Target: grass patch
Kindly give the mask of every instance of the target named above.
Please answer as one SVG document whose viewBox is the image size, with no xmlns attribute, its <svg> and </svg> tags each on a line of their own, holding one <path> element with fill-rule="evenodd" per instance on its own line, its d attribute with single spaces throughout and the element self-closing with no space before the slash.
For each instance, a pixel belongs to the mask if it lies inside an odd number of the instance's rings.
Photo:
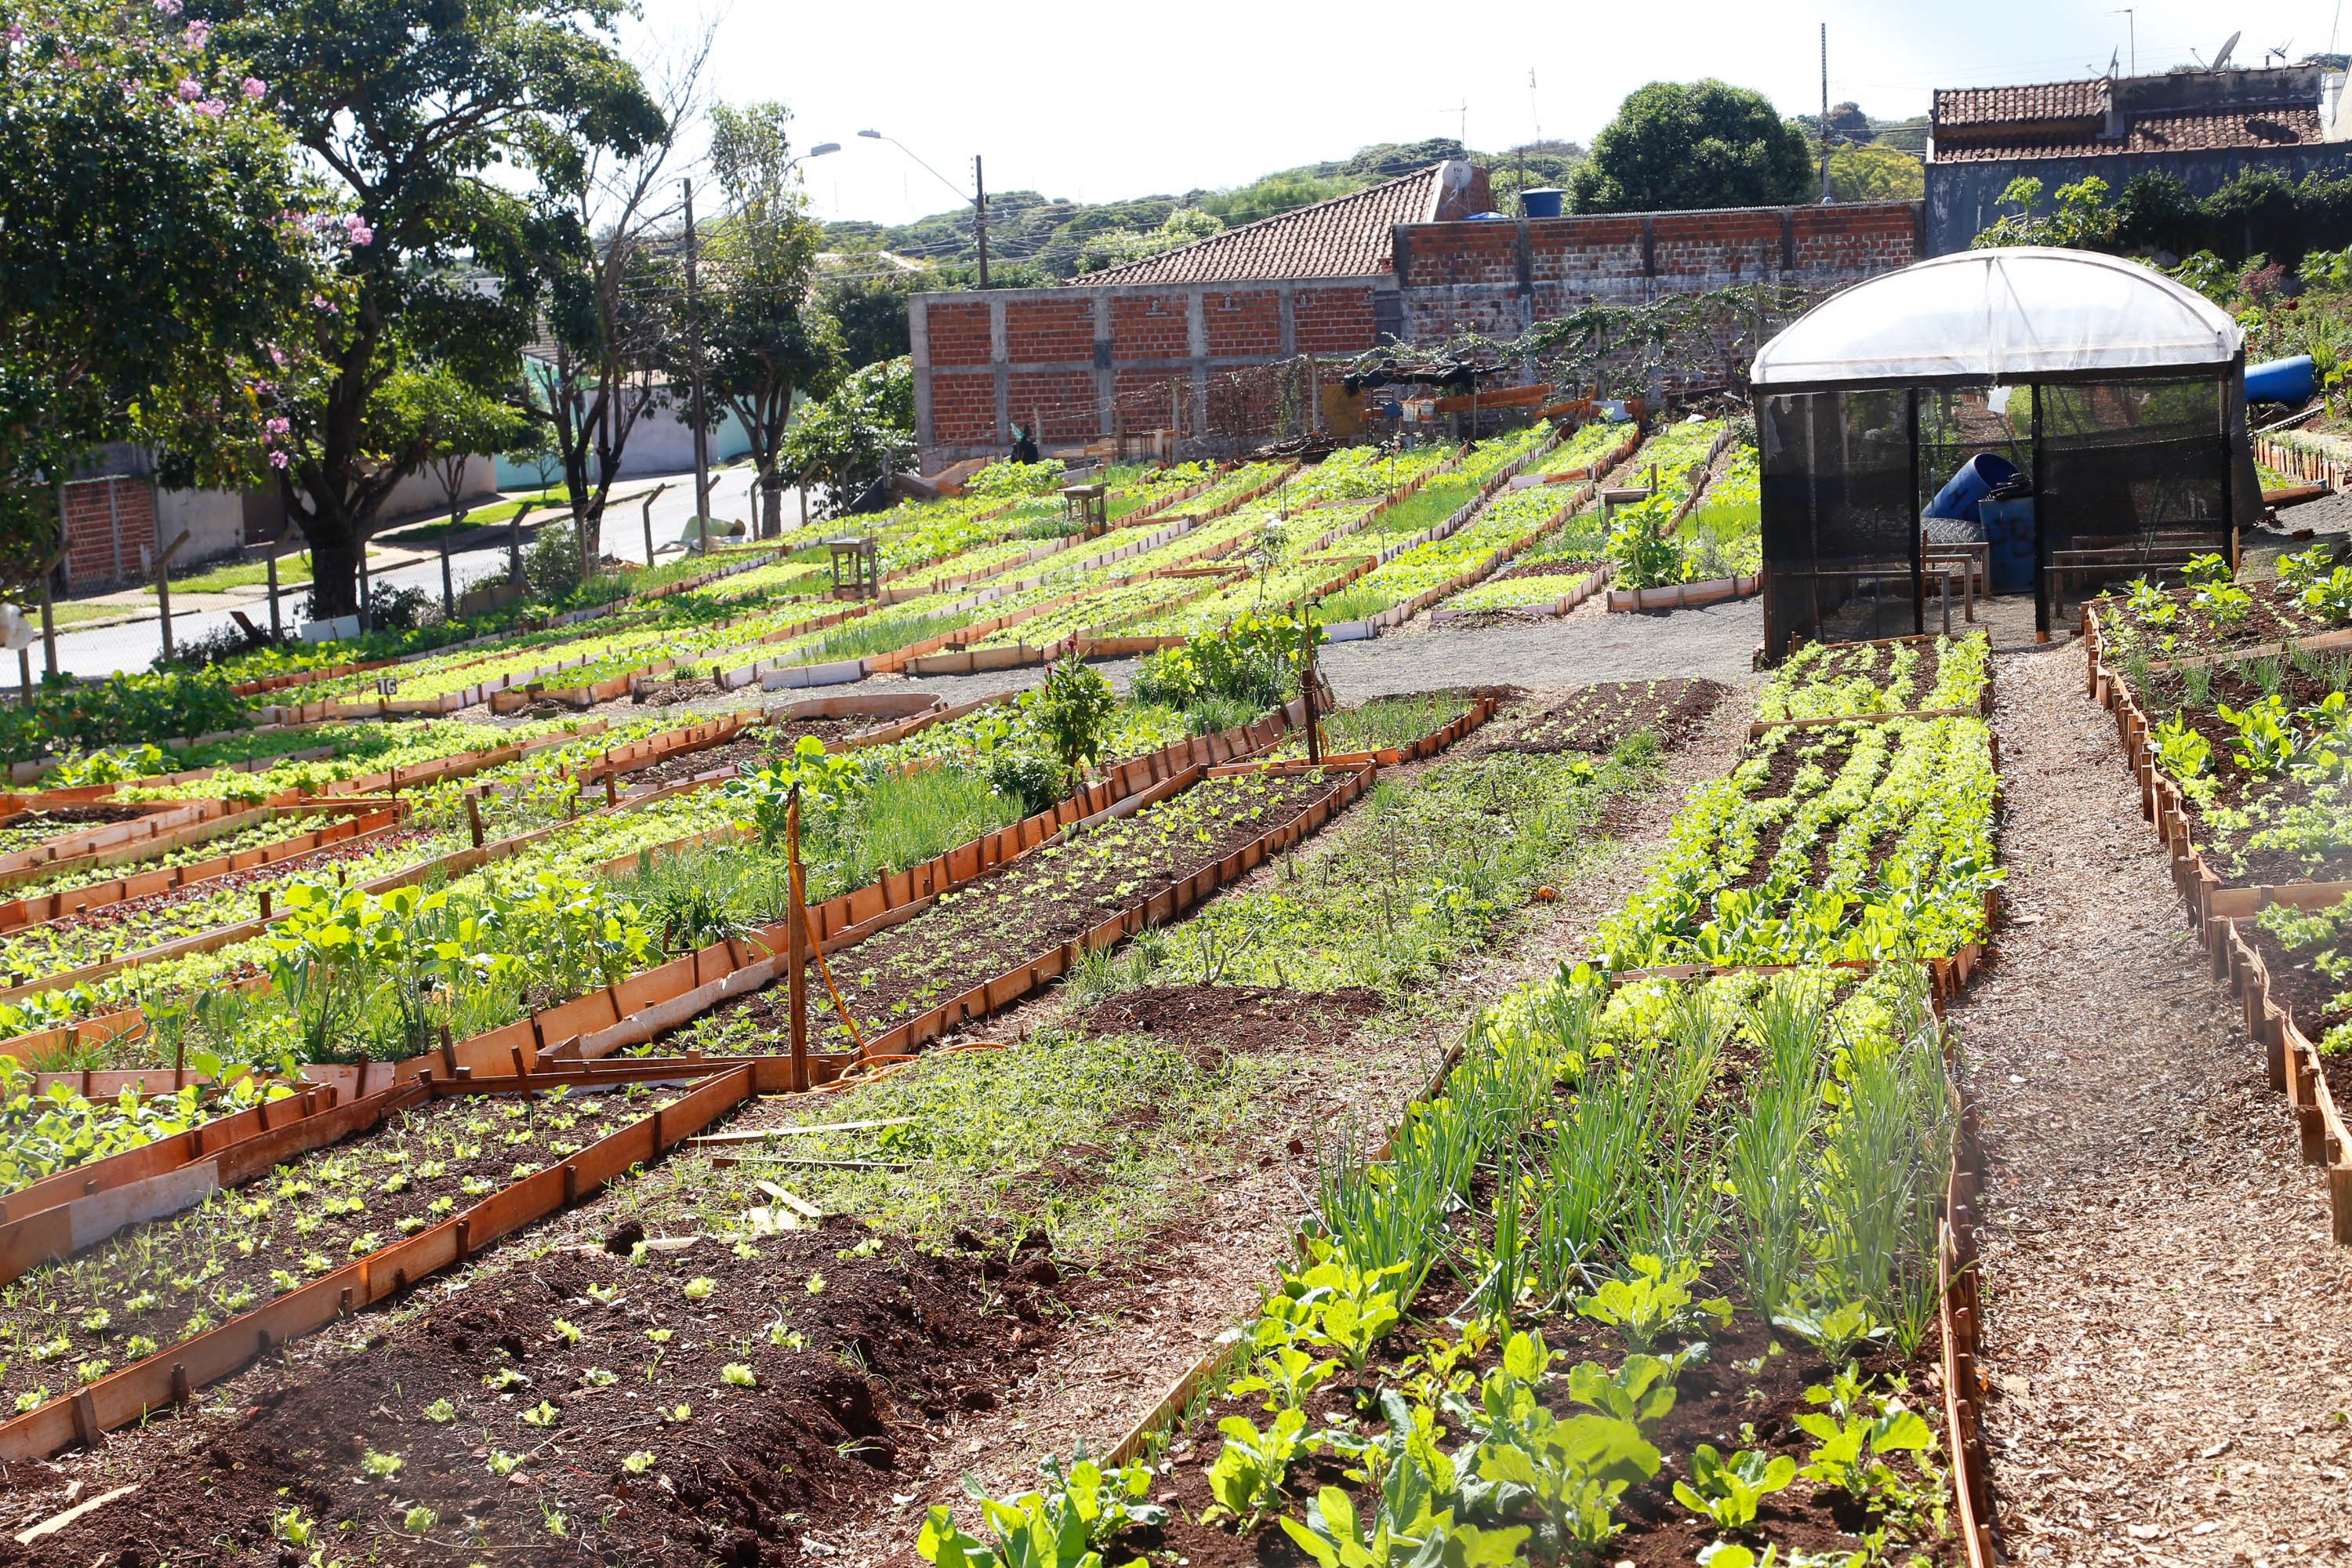
<svg viewBox="0 0 2352 1568">
<path fill-rule="evenodd" d="M 120 605 L 53 601 L 51 608 L 52 624 L 60 630 L 94 622 L 112 620 L 143 614 L 140 607 Z M 37 601 L 25 608 L 26 616 L 37 627 L 39 621 L 39 608 Z"/>
<path fill-rule="evenodd" d="M 1258 1091 L 1273 1079 L 1273 1066 L 1237 1058 L 1206 1065 L 1164 1045 L 1129 1037 L 1087 1038 L 1050 1030 L 997 1051 L 932 1051 L 904 1071 L 867 1088 L 827 1096 L 794 1120 L 811 1123 L 914 1118 L 910 1125 L 792 1137 L 785 1151 L 801 1159 L 905 1163 L 904 1170 L 859 1170 L 780 1164 L 762 1173 L 747 1146 L 738 1178 L 766 1173 L 826 1211 L 843 1213 L 937 1244 L 964 1227 L 1009 1240 L 1038 1226 L 1054 1235 L 1057 1251 L 1096 1258 L 1140 1240 L 1194 1202 L 1202 1149 L 1236 1136 Z"/>
</svg>

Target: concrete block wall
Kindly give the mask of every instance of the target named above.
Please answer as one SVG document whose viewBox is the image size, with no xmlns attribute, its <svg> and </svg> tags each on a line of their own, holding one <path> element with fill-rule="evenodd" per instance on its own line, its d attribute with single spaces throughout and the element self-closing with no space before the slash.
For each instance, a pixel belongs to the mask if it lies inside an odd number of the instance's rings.
<svg viewBox="0 0 2352 1568">
<path fill-rule="evenodd" d="M 1491 223 L 1399 226 L 1395 253 L 1406 340 L 1436 342 L 1465 330 L 1507 337 L 1592 303 L 1639 305 L 1670 295 L 1706 293 L 1742 284 L 1781 282 L 1813 287 L 1847 283 L 1908 264 L 1923 255 L 1919 204 L 1884 203 L 1807 207 L 1735 209 L 1638 215 L 1595 215 Z"/>
</svg>

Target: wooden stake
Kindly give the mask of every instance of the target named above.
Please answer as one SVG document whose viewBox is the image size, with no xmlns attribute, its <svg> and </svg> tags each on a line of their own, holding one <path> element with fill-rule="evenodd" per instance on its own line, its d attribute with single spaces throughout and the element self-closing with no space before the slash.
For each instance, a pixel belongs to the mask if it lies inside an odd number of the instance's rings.
<svg viewBox="0 0 2352 1568">
<path fill-rule="evenodd" d="M 790 900 L 788 966 L 792 1073 L 794 1089 L 804 1090 L 809 1088 L 807 1023 L 807 976 L 808 952 L 803 877 L 799 844 L 800 795 L 797 784 L 789 796 L 786 824 Z"/>
<path fill-rule="evenodd" d="M 478 792 L 468 791 L 465 796 L 469 833 L 473 847 L 479 849 L 484 842 L 484 831 L 480 816 Z"/>
</svg>

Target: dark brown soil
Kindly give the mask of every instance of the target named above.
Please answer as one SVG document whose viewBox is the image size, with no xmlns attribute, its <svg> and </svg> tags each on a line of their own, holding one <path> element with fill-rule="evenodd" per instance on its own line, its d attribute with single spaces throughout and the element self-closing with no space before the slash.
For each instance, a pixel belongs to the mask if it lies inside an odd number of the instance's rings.
<svg viewBox="0 0 2352 1568">
<path fill-rule="evenodd" d="M 246 1379 L 246 1407 L 226 1422 L 150 1428 L 140 1491 L 26 1547 L 0 1539 L 0 1564 L 43 1568 L 221 1561 L 302 1563 L 308 1553 L 278 1548 L 271 1521 L 290 1508 L 315 1524 L 333 1560 L 412 1564 L 604 1563 L 751 1567 L 822 1561 L 826 1523 L 884 1509 L 951 1410 L 988 1409 L 1052 1338 L 1059 1274 L 1039 1238 L 1020 1247 L 937 1256 L 874 1245 L 856 1223 L 836 1216 L 816 1227 L 760 1240 L 748 1259 L 711 1238 L 634 1266 L 626 1256 L 644 1230 L 625 1221 L 603 1248 L 557 1253 L 531 1268 L 483 1280 L 332 1363 Z M 394 1478 L 371 1479 L 359 1462 L 367 1450 L 400 1457 Z M 755 1384 L 739 1387 L 720 1375 L 726 1366 L 749 1367 Z M 682 1286 L 696 1277 L 712 1282 L 706 1300 L 688 1300 Z M 488 1467 L 494 1453 L 523 1457 L 503 1479 Z M 554 1414 L 545 1426 L 521 1420 L 543 1402 Z M 511 1371 L 521 1381 L 494 1391 L 485 1376 Z M 640 1453 L 653 1458 L 634 1477 L 622 1461 Z M 432 1418 L 444 1399 L 455 1416 Z"/>
<path fill-rule="evenodd" d="M 2214 670 L 2207 700 L 2188 706 L 2177 676 L 2166 676 L 2147 696 L 2143 708 L 2152 724 L 2161 724 L 2178 713 L 2210 745 L 2204 771 L 2218 782 L 2215 807 L 2252 811 L 2252 825 L 2241 830 L 2214 826 L 2206 809 L 2193 801 L 2184 802 L 2195 826 L 2193 837 L 2227 880 L 2250 884 L 2352 879 L 2352 844 L 2305 848 L 2246 847 L 2245 837 L 2270 826 L 2279 810 L 2310 802 L 2315 786 L 2283 771 L 2263 778 L 2249 773 L 2235 758 L 2238 727 L 2219 716 L 2218 707 L 2247 708 L 2263 699 L 2262 689 L 2231 668 Z M 2290 712 L 2316 704 L 2330 692 L 2329 683 L 2284 665 L 2279 690 Z"/>
<path fill-rule="evenodd" d="M 1266 1052 L 1345 1044 L 1363 1019 L 1380 1012 L 1387 1004 L 1380 993 L 1358 986 L 1332 992 L 1300 992 L 1280 987 L 1202 984 L 1142 987 L 1117 994 L 1072 1017 L 1072 1027 L 1095 1035 L 1130 1034 L 1174 1037 L 1189 1047 Z"/>
<path fill-rule="evenodd" d="M 1514 724 L 1493 742 L 1493 749 L 1540 753 L 1573 751 L 1606 752 L 1640 730 L 1655 732 L 1669 750 L 1701 730 L 1727 690 L 1712 680 L 1673 679 L 1644 681 L 1603 683 L 1583 688 L 1555 708 Z"/>
<path fill-rule="evenodd" d="M 1689 1478 L 1689 1454 L 1702 1441 L 1727 1454 L 1746 1446 L 1807 1463 L 1813 1440 L 1792 1426 L 1793 1416 L 1811 1408 L 1803 1391 L 1829 1381 L 1833 1370 L 1802 1340 L 1771 1330 L 1733 1295 L 1738 1310 L 1728 1328 L 1709 1335 L 1706 1357 L 1677 1379 L 1675 1403 L 1652 1436 L 1664 1461 L 1656 1476 L 1625 1492 L 1615 1511 L 1625 1531 L 1612 1540 L 1600 1561 L 1651 1568 L 1685 1568 L 1723 1532 L 1674 1500 L 1673 1483 Z M 1239 1415 L 1262 1426 L 1270 1419 L 1260 1395 L 1213 1400 L 1170 1449 L 1167 1471 L 1155 1484 L 1155 1495 L 1171 1498 L 1173 1520 L 1160 1530 L 1127 1531 L 1118 1552 L 1147 1552 L 1158 1562 L 1163 1550 L 1195 1568 L 1299 1568 L 1311 1562 L 1272 1521 L 1245 1539 L 1228 1519 L 1205 1526 L 1194 1522 L 1213 1500 L 1207 1476 L 1223 1445 L 1216 1421 Z M 1764 1501 L 1748 1543 L 1760 1552 L 1767 1538 L 1788 1551 L 1851 1552 L 1859 1550 L 1865 1517 L 1842 1496 L 1801 1479 Z M 1363 1377 L 1349 1387 L 1337 1379 L 1307 1398 L 1309 1432 L 1349 1413 L 1381 1426 L 1373 1390 L 1398 1384 L 1403 1361 L 1432 1331 L 1391 1334 Z M 1563 1416 L 1581 1411 L 1568 1401 L 1566 1368 L 1584 1360 L 1615 1367 L 1627 1352 L 1614 1332 L 1574 1316 L 1547 1317 L 1539 1326 L 1554 1355 L 1551 1408 Z M 1292 1518 L 1303 1515 L 1305 1500 L 1325 1484 L 1349 1488 L 1364 1503 L 1363 1490 L 1348 1480 L 1344 1464 L 1324 1454 L 1294 1468 L 1287 1487 Z M 1908 1371 L 1914 1389 L 1905 1402 L 1941 1432 L 1937 1351 L 1932 1333 Z M 1460 1301 L 1458 1284 L 1416 1302 L 1415 1318 L 1433 1324 Z M 1901 1365 L 1891 1352 L 1864 1360 L 1882 1388 Z M 1954 1542 L 1930 1550 L 1929 1561 L 1949 1564 L 1961 1560 Z M 1495 1346 L 1476 1361 L 1482 1376 L 1500 1361 Z M 1752 1373 L 1735 1363 L 1760 1359 Z"/>
<path fill-rule="evenodd" d="M 1492 575 L 1487 581 L 1500 581 L 1530 576 L 1584 576 L 1598 569 L 1602 563 L 1597 561 L 1547 560 L 1514 563 Z"/>
<path fill-rule="evenodd" d="M 2235 625 L 2218 625 L 2191 607 L 2194 590 L 2179 588 L 2169 595 L 2181 607 L 2173 624 L 2162 626 L 2137 626 L 2121 600 L 2099 607 L 2103 625 L 2134 626 L 2152 658 L 2164 658 L 2223 652 L 2232 648 L 2253 647 L 2336 628 L 2314 616 L 2273 579 L 2238 583 L 2252 598 L 2249 612 Z"/>
<path fill-rule="evenodd" d="M 149 813 L 139 807 L 128 805 L 90 804 L 77 805 L 63 805 L 16 812 L 0 817 L 0 831 L 48 826 L 56 832 L 95 825 L 131 820 Z"/>
<path fill-rule="evenodd" d="M 1212 780 L 1125 821 L 1107 823 L 1084 838 L 1024 856 L 1003 870 L 945 898 L 922 914 L 830 956 L 831 973 L 864 1031 L 883 1031 L 1077 938 L 1126 908 L 1139 904 L 1303 814 L 1343 784 L 1345 773 L 1303 773 Z M 772 987 L 717 1009 L 686 1032 L 682 1044 L 728 1051 L 768 1051 L 790 1024 L 784 991 Z M 853 1044 L 836 1015 L 820 1006 L 825 1048 L 845 1048 Z M 1196 821 L 1194 809 L 1212 801 L 1220 808 L 1204 822 Z"/>
</svg>

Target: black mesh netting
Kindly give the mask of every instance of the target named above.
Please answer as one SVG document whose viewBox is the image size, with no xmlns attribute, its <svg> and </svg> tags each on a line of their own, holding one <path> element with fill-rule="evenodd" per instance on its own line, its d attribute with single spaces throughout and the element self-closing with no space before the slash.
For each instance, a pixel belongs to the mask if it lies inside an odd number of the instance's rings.
<svg viewBox="0 0 2352 1568">
<path fill-rule="evenodd" d="M 1761 400 L 1759 423 L 1762 448 L 1761 521 L 1767 649 L 1776 658 L 1791 640 L 1853 641 L 1914 634 L 1921 628 L 1916 574 L 1916 509 L 1911 500 L 1914 465 L 1909 394 L 1898 389 L 1773 395 Z"/>
<path fill-rule="evenodd" d="M 2067 605 L 2143 575 L 2175 578 L 2193 554 L 2229 553 L 2231 536 L 2223 384 L 2206 380 L 2052 385 L 2042 388 L 2039 489 L 2041 623 L 2046 627 L 2064 616 Z"/>
</svg>

